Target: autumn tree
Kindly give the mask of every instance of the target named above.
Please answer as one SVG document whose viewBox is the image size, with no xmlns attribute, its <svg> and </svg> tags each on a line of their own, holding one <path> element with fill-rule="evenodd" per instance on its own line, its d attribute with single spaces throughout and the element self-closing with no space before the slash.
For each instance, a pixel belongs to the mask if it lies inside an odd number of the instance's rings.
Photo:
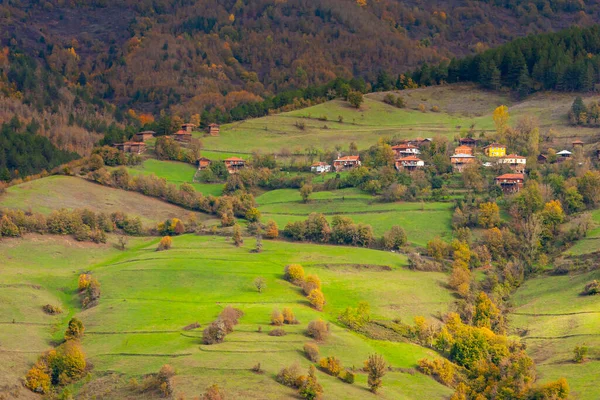
<svg viewBox="0 0 600 400">
<path fill-rule="evenodd" d="M 348 93 L 347 100 L 353 107 L 359 109 L 362 104 L 364 100 L 363 95 L 361 92 L 352 90 Z"/>
<path fill-rule="evenodd" d="M 388 250 L 400 250 L 400 248 L 406 244 L 407 240 L 407 236 L 405 231 L 400 226 L 394 225 L 390 230 L 385 233 L 383 237 L 383 241 L 384 247 Z"/>
<path fill-rule="evenodd" d="M 387 370 L 387 365 L 382 355 L 376 354 L 372 354 L 365 362 L 365 370 L 368 374 L 368 384 L 372 392 L 376 394 L 383 384 L 382 379 L 385 375 Z"/>
<path fill-rule="evenodd" d="M 325 298 L 321 290 L 319 289 L 314 289 L 308 294 L 307 298 L 310 303 L 316 310 L 321 311 L 323 310 L 323 306 L 325 305 Z"/>
<path fill-rule="evenodd" d="M 254 285 L 259 293 L 262 293 L 264 289 L 266 289 L 267 286 L 265 278 L 261 277 L 257 277 L 254 281 Z"/>
<path fill-rule="evenodd" d="M 313 189 L 312 185 L 308 184 L 304 184 L 300 189 L 300 194 L 304 203 L 307 203 L 313 191 Z"/>
<path fill-rule="evenodd" d="M 270 219 L 267 223 L 264 236 L 269 239 L 274 239 L 278 237 L 279 235 L 279 230 L 277 225 L 275 221 Z"/>
<path fill-rule="evenodd" d="M 486 202 L 479 205 L 478 221 L 479 225 L 485 228 L 491 228 L 499 225 L 500 221 L 500 216 L 499 209 L 498 205 L 494 202 Z"/>
<path fill-rule="evenodd" d="M 508 109 L 505 105 L 501 105 L 494 110 L 493 114 L 493 118 L 496 128 L 497 135 L 499 140 L 503 140 L 505 132 L 508 126 L 508 123 L 510 118 L 509 114 Z"/>
<path fill-rule="evenodd" d="M 240 225 L 236 224 L 233 227 L 233 240 L 236 247 L 240 247 L 243 243 L 242 231 Z"/>
<path fill-rule="evenodd" d="M 164 236 L 160 241 L 158 247 L 157 246 L 157 251 L 162 251 L 169 250 L 172 246 L 172 238 L 169 236 Z"/>
</svg>

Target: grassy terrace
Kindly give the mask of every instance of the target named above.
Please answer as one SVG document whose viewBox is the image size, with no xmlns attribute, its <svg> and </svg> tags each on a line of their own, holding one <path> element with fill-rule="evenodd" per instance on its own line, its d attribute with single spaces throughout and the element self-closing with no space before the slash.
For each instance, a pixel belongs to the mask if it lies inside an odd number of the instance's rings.
<svg viewBox="0 0 600 400">
<path fill-rule="evenodd" d="M 5 380 L 15 382 L 52 340 L 60 338 L 70 316 L 76 314 L 88 328 L 82 344 L 94 366 L 93 375 L 116 372 L 125 379 L 156 371 L 162 364 L 169 363 L 177 369 L 176 391 L 192 396 L 213 383 L 219 383 L 232 398 L 294 398 L 294 392 L 272 380 L 282 366 L 297 362 L 305 369 L 309 364 L 300 352 L 307 339 L 303 333 L 308 322 L 319 317 L 332 322 L 332 337 L 320 347 L 322 355 L 335 355 L 348 367 L 361 366 L 368 353 L 381 352 L 394 368 L 413 368 L 420 357 L 436 357 L 432 352 L 412 344 L 369 340 L 338 326 L 335 317 L 346 307 L 368 298 L 375 318 L 409 320 L 416 315 L 424 315 L 430 319 L 450 306 L 452 295 L 444 288 L 445 274 L 413 272 L 404 268 L 406 260 L 400 255 L 362 249 L 265 241 L 265 252 L 258 254 L 249 253 L 255 243 L 248 239 L 242 248 L 236 248 L 224 238 L 188 236 L 175 238 L 173 249 L 167 252 L 155 253 L 156 239 L 139 238 L 131 242 L 128 250 L 120 252 L 109 245 L 80 244 L 65 238 L 32 235 L 25 239 L 0 241 L 0 258 L 7 261 L 0 277 L 2 322 L 17 321 L 0 330 L 0 369 Z M 392 372 L 385 377 L 386 384 L 379 398 L 397 399 L 446 398 L 451 390 L 420 374 Z M 327 304 L 323 313 L 314 311 L 297 288 L 282 280 L 282 267 L 289 262 L 301 262 L 308 273 L 317 273 L 322 280 Z M 201 343 L 201 330 L 228 304 L 241 308 L 245 313 L 236 329 L 221 345 L 206 346 Z M 102 284 L 102 297 L 97 307 L 80 312 L 75 291 L 78 273 L 90 269 Z M 351 399 L 372 397 L 366 389 L 366 376 L 359 373 L 356 384 L 350 386 L 319 372 L 326 393 L 336 393 L 336 398 Z M 271 310 L 291 306 L 301 324 L 286 327 L 287 337 L 272 337 L 267 335 Z M 40 307 L 48 302 L 61 305 L 67 312 L 57 317 L 46 316 Z M 267 290 L 260 295 L 253 287 L 252 280 L 261 275 L 267 280 Z M 182 327 L 197 321 L 203 326 L 199 330 L 182 331 Z M 255 374 L 249 369 L 259 361 L 266 374 Z M 263 326 L 263 333 L 257 333 L 258 326 Z"/>
<path fill-rule="evenodd" d="M 549 381 L 564 377 L 568 379 L 574 399 L 591 399 L 598 398 L 598 390 L 595 382 L 600 363 L 600 296 L 580 296 L 585 284 L 594 279 L 600 279 L 600 270 L 589 273 L 571 276 L 547 276 L 529 280 L 515 293 L 513 300 L 515 308 L 511 316 L 511 325 L 515 331 L 523 334 L 528 347 L 528 351 L 536 362 L 539 376 L 542 381 Z M 586 345 L 590 348 L 589 361 L 582 364 L 572 363 L 574 346 Z"/>
<path fill-rule="evenodd" d="M 372 225 L 375 235 L 380 236 L 394 225 L 399 225 L 405 229 L 410 242 L 422 246 L 434 237 L 439 236 L 449 240 L 451 236 L 451 227 L 452 205 L 448 203 L 381 203 L 375 202 L 374 198 L 355 189 L 347 189 L 331 192 L 317 192 L 313 194 L 313 198 L 309 203 L 303 204 L 297 190 L 286 189 L 268 192 L 258 197 L 257 202 L 263 216 L 263 220 L 274 219 L 282 229 L 287 223 L 305 219 L 311 212 L 319 212 L 325 214 L 330 222 L 334 215 L 349 216 L 354 222 Z"/>
</svg>

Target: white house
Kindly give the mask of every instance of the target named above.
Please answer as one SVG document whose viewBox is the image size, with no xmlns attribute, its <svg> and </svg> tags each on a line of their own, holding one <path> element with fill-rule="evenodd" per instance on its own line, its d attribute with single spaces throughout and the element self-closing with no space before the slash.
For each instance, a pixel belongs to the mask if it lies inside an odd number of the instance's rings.
<svg viewBox="0 0 600 400">
<path fill-rule="evenodd" d="M 325 162 L 316 162 L 318 163 L 314 163 L 311 167 L 311 171 L 317 173 L 326 173 L 331 171 L 331 165 L 330 165 Z"/>
<path fill-rule="evenodd" d="M 409 170 L 413 170 L 424 167 L 425 164 L 424 161 L 415 156 L 409 156 L 400 158 L 395 161 L 395 165 L 396 169 L 400 171 L 400 170 L 404 169 Z"/>
<path fill-rule="evenodd" d="M 415 156 L 420 154 L 420 152 L 419 148 L 411 144 L 401 144 L 397 145 L 391 147 L 394 152 L 396 157 L 407 157 L 412 155 Z"/>
<path fill-rule="evenodd" d="M 514 171 L 518 173 L 522 173 L 525 171 L 526 163 L 526 157 L 515 155 L 517 154 L 512 154 L 505 156 L 498 159 L 498 164 L 502 164 L 507 165 Z"/>
</svg>

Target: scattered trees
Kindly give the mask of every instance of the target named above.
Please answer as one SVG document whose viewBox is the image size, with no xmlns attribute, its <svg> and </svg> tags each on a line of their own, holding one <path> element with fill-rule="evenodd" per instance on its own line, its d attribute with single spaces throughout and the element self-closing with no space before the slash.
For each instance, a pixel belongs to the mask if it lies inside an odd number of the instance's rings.
<svg viewBox="0 0 600 400">
<path fill-rule="evenodd" d="M 68 323 L 67 329 L 64 334 L 65 340 L 74 340 L 79 339 L 83 336 L 85 329 L 84 325 L 80 320 L 73 316 Z"/>
<path fill-rule="evenodd" d="M 300 194 L 304 203 L 307 203 L 313 191 L 313 189 L 312 185 L 308 184 L 304 184 L 300 189 Z"/>
<path fill-rule="evenodd" d="M 318 341 L 322 341 L 326 340 L 329 335 L 329 324 L 324 321 L 320 319 L 312 321 L 308 324 L 307 331 L 307 335 L 312 338 Z"/>
<path fill-rule="evenodd" d="M 319 359 L 320 351 L 318 345 L 314 343 L 309 342 L 304 344 L 304 352 L 307 358 L 308 359 L 313 362 L 317 362 Z"/>
<path fill-rule="evenodd" d="M 385 376 L 387 369 L 387 365 L 382 355 L 376 354 L 372 354 L 365 362 L 364 368 L 368 375 L 368 384 L 372 392 L 376 394 L 383 384 L 382 378 Z"/>
<path fill-rule="evenodd" d="M 265 278 L 261 277 L 258 277 L 254 279 L 254 285 L 259 293 L 262 293 L 264 289 L 266 289 L 267 286 Z"/>
<path fill-rule="evenodd" d="M 347 96 L 347 100 L 350 104 L 353 107 L 359 109 L 362 104 L 364 101 L 363 95 L 361 92 L 352 90 L 354 91 L 349 92 Z"/>
<path fill-rule="evenodd" d="M 238 324 L 239 318 L 243 317 L 243 312 L 240 310 L 227 305 L 220 314 L 218 318 L 209 325 L 203 332 L 203 343 L 209 345 L 223 342 L 225 336 L 233 331 L 234 326 Z"/>
</svg>

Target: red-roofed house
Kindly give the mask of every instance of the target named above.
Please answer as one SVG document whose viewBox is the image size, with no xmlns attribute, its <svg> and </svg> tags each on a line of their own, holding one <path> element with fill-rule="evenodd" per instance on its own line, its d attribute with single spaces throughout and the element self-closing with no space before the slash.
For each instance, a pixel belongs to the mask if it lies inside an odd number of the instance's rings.
<svg viewBox="0 0 600 400">
<path fill-rule="evenodd" d="M 113 145 L 117 148 L 117 149 L 125 153 L 140 154 L 144 153 L 146 149 L 146 144 L 142 142 L 135 142 L 129 141 L 131 142 L 127 142 Z"/>
<path fill-rule="evenodd" d="M 415 146 L 411 144 L 400 144 L 398 145 L 392 146 L 392 150 L 393 150 L 396 158 L 402 157 L 406 157 L 412 155 L 416 155 L 420 154 L 420 150 Z"/>
<path fill-rule="evenodd" d="M 517 154 L 511 154 L 506 156 L 505 156 L 498 159 L 498 164 L 502 164 L 507 165 L 514 171 L 518 173 L 524 173 L 526 165 L 526 157 L 515 155 Z"/>
<path fill-rule="evenodd" d="M 411 171 L 420 168 L 424 167 L 425 164 L 424 161 L 413 155 L 405 157 L 403 157 L 395 160 L 395 166 L 398 171 L 405 170 Z"/>
<path fill-rule="evenodd" d="M 208 124 L 207 131 L 210 136 L 219 136 L 220 127 L 219 125 L 215 123 Z"/>
<path fill-rule="evenodd" d="M 358 156 L 344 156 L 334 160 L 334 167 L 337 173 L 343 170 L 347 170 L 352 169 L 361 165 L 360 157 Z"/>
<path fill-rule="evenodd" d="M 467 165 L 476 163 L 478 159 L 474 156 L 469 154 L 456 154 L 450 157 L 451 163 L 454 171 L 461 173 L 463 172 Z"/>
<path fill-rule="evenodd" d="M 473 148 L 469 146 L 463 145 L 462 145 L 455 148 L 454 154 L 462 154 L 473 155 Z"/>
<path fill-rule="evenodd" d="M 524 174 L 514 174 L 504 174 L 497 177 L 495 179 L 496 184 L 499 185 L 504 193 L 515 193 L 520 191 L 523 186 L 524 182 Z"/>
<path fill-rule="evenodd" d="M 584 143 L 584 142 L 580 140 L 576 140 L 572 142 L 573 149 L 574 148 L 579 147 L 583 147 Z"/>
<path fill-rule="evenodd" d="M 210 159 L 203 157 L 202 157 L 198 159 L 198 170 L 204 170 L 210 167 L 210 166 L 212 162 Z"/>
<path fill-rule="evenodd" d="M 460 138 L 459 141 L 459 145 L 462 146 L 467 146 L 473 149 L 475 149 L 477 145 L 478 141 L 479 140 L 472 138 L 467 137 L 463 138 Z"/>
<path fill-rule="evenodd" d="M 232 174 L 236 173 L 241 169 L 245 167 L 245 160 L 242 159 L 237 157 L 231 157 L 224 160 L 225 165 L 229 173 Z"/>
<path fill-rule="evenodd" d="M 181 128 L 187 132 L 191 133 L 196 126 L 195 124 L 191 123 L 186 123 L 182 124 Z"/>
</svg>

